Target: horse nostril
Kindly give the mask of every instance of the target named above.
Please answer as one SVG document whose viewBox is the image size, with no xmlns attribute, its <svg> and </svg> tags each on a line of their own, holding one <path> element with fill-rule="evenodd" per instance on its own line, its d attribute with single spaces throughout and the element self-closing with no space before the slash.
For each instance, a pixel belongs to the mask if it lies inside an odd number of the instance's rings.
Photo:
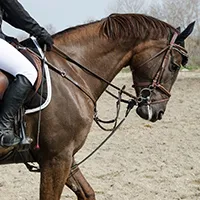
<svg viewBox="0 0 200 200">
<path fill-rule="evenodd" d="M 158 115 L 158 119 L 161 120 L 164 113 L 164 111 L 160 111 Z"/>
</svg>

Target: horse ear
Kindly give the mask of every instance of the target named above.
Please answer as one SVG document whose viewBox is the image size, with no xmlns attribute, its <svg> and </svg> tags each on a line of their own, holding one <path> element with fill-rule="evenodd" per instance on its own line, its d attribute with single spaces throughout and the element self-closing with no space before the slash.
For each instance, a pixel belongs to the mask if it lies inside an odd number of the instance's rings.
<svg viewBox="0 0 200 200">
<path fill-rule="evenodd" d="M 195 22 L 195 21 L 191 23 L 190 23 L 186 29 L 178 35 L 177 40 L 176 38 L 176 43 L 182 43 L 192 32 L 194 28 Z"/>
</svg>

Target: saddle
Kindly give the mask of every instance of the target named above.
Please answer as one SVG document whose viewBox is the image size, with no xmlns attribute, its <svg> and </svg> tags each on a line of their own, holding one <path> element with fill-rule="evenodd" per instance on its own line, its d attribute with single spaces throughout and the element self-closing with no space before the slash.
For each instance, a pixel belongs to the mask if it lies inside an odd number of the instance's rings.
<svg viewBox="0 0 200 200">
<path fill-rule="evenodd" d="M 29 48 L 26 47 L 17 42 L 12 39 L 9 43 L 13 46 L 30 61 L 36 69 L 38 74 L 37 79 L 34 85 L 33 90 L 30 94 L 26 101 L 24 106 L 25 106 L 26 109 L 33 108 L 37 106 L 38 106 L 39 102 L 41 103 L 40 99 L 39 101 L 41 95 L 43 95 L 45 96 L 41 98 L 44 100 L 45 100 L 46 93 L 45 89 L 46 87 L 44 86 L 43 89 L 44 94 L 40 94 L 40 88 L 42 81 L 44 85 L 44 81 L 42 80 L 45 78 L 43 74 L 42 73 L 42 62 L 35 52 Z M 2 70 L 0 72 L 0 101 L 2 101 L 4 93 L 9 85 L 9 84 L 14 78 L 13 76 L 6 72 Z"/>
</svg>

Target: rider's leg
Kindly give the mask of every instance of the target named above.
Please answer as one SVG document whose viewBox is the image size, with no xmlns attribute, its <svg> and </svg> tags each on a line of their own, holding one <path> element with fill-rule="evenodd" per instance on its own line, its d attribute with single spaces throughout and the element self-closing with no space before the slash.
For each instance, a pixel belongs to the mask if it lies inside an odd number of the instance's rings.
<svg viewBox="0 0 200 200">
<path fill-rule="evenodd" d="M 10 146 L 18 144 L 20 141 L 19 137 L 15 136 L 13 129 L 14 122 L 14 118 L 17 113 L 19 109 L 23 104 L 32 88 L 34 84 L 37 77 L 37 72 L 36 70 L 29 60 L 26 59 L 21 53 L 8 43 L 0 38 L 0 68 L 5 71 L 13 75 L 15 78 L 6 91 L 3 98 L 3 103 L 1 104 L 0 115 L 0 146 Z"/>
</svg>

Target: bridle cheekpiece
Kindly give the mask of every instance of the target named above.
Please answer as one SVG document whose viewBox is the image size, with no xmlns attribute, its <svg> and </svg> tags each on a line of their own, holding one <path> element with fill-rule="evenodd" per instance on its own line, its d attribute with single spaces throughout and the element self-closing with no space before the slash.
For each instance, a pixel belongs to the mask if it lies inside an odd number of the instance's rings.
<svg viewBox="0 0 200 200">
<path fill-rule="evenodd" d="M 186 50 L 181 46 L 177 44 L 175 44 L 176 39 L 179 33 L 175 32 L 168 46 L 167 46 L 155 55 L 143 63 L 138 67 L 140 67 L 146 64 L 152 60 L 156 58 L 162 54 L 162 53 L 166 52 L 165 56 L 162 63 L 152 81 L 153 82 L 144 82 L 136 83 L 134 80 L 134 84 L 133 86 L 134 88 L 139 87 L 144 87 L 140 92 L 138 98 L 138 104 L 146 104 L 148 105 L 168 101 L 171 95 L 169 90 L 164 87 L 161 83 L 161 80 L 165 69 L 169 64 L 171 57 L 171 51 L 174 50 L 181 54 L 183 57 L 187 58 L 188 56 L 188 54 Z M 154 101 L 152 102 L 150 97 L 154 89 L 158 89 L 164 93 L 164 94 L 168 97 L 157 101 Z"/>
</svg>

